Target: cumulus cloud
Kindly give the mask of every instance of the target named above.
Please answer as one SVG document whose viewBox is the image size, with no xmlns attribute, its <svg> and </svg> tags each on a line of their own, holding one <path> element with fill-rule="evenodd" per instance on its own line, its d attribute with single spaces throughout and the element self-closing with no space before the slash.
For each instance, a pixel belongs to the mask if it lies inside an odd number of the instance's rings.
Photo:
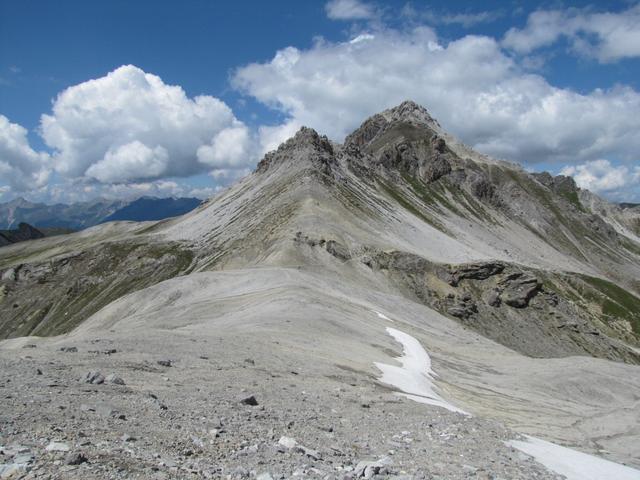
<svg viewBox="0 0 640 480">
<path fill-rule="evenodd" d="M 230 108 L 220 100 L 210 96 L 198 96 L 190 99 L 181 87 L 166 84 L 158 76 L 147 73 L 131 64 L 119 68 L 102 77 L 67 88 L 55 100 L 52 113 L 41 117 L 41 134 L 48 146 L 54 149 L 53 166 L 60 175 L 71 178 L 89 177 L 104 183 L 126 183 L 170 177 L 182 177 L 222 168 L 237 167 L 241 169 L 255 160 L 252 156 L 252 144 L 248 128 L 236 118 Z"/>
<path fill-rule="evenodd" d="M 47 182 L 50 173 L 49 162 L 49 155 L 44 152 L 38 152 L 31 148 L 27 136 L 27 130 L 18 124 L 10 122 L 5 116 L 0 115 L 0 178 L 8 183 L 11 188 L 17 191 L 23 191 L 43 186 Z"/>
<path fill-rule="evenodd" d="M 96 182 L 91 183 L 86 179 L 63 179 L 58 182 L 48 184 L 42 187 L 28 191 L 23 196 L 31 201 L 49 203 L 63 203 L 67 204 L 90 201 L 100 198 L 110 200 L 134 199 L 144 196 L 158 197 L 162 198 L 171 197 L 193 197 L 204 199 L 211 197 L 223 188 L 223 184 L 209 187 L 198 187 L 179 180 L 164 179 L 145 182 L 139 182 L 108 184 Z M 9 189 L 4 190 L 0 186 L 0 200 L 5 201 L 17 196 Z"/>
<path fill-rule="evenodd" d="M 511 28 L 506 34 L 503 40 L 504 46 L 522 54 L 526 54 L 542 47 L 550 46 L 562 38 L 566 38 L 570 44 L 573 51 L 579 54 L 592 57 L 604 63 L 640 56 L 640 3 L 624 11 L 614 13 L 610 12 L 598 13 L 579 9 L 557 10 L 539 10 L 530 14 L 524 29 Z"/>
<path fill-rule="evenodd" d="M 633 168 L 623 165 L 613 166 L 611 162 L 605 159 L 598 159 L 578 165 L 565 167 L 559 172 L 562 174 L 572 176 L 579 187 L 595 192 L 607 193 L 619 191 L 630 187 L 635 189 L 640 190 L 640 166 L 636 166 Z"/>
<path fill-rule="evenodd" d="M 620 87 L 583 94 L 550 85 L 543 77 L 526 73 L 504 52 L 498 42 L 488 36 L 469 36 L 441 45 L 433 29 L 421 27 L 409 31 L 383 30 L 364 36 L 362 41 L 320 42 L 305 50 L 289 47 L 277 52 L 271 61 L 250 64 L 236 71 L 232 81 L 238 89 L 285 114 L 286 120 L 280 125 L 261 129 L 262 144 L 274 145 L 298 126 L 307 124 L 339 142 L 366 117 L 409 98 L 426 106 L 445 128 L 484 153 L 524 163 L 554 162 L 567 164 L 607 157 L 628 161 L 635 160 L 640 149 L 640 115 L 640 94 L 631 88 Z"/>
<path fill-rule="evenodd" d="M 335 20 L 361 20 L 370 19 L 375 16 L 375 9 L 370 5 L 358 0 L 331 0 L 325 4 L 325 10 L 328 17 Z"/>
</svg>

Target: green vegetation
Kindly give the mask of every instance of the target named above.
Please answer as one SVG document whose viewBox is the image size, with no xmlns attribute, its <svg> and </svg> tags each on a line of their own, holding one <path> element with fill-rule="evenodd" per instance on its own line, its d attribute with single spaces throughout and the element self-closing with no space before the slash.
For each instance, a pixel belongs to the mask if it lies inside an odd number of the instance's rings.
<svg viewBox="0 0 640 480">
<path fill-rule="evenodd" d="M 640 299 L 626 290 L 604 279 L 584 275 L 580 275 L 581 279 L 596 290 L 596 296 L 589 292 L 584 292 L 584 295 L 597 302 L 601 307 L 603 314 L 609 317 L 629 321 L 635 334 L 640 336 Z"/>
<path fill-rule="evenodd" d="M 387 194 L 396 201 L 404 208 L 414 215 L 435 228 L 445 233 L 448 233 L 444 226 L 439 222 L 433 218 L 429 217 L 418 209 L 411 201 L 407 199 L 399 189 L 391 185 L 382 179 L 378 178 L 379 183 Z"/>
<path fill-rule="evenodd" d="M 587 211 L 580 201 L 577 192 L 573 190 L 562 190 L 557 192 L 570 203 L 576 207 L 580 211 L 584 213 L 588 213 Z"/>
<path fill-rule="evenodd" d="M 125 295 L 187 272 L 192 264 L 193 254 L 176 243 L 159 243 L 143 244 L 128 242 L 101 243 L 73 257 L 59 260 L 53 259 L 22 267 L 39 273 L 30 275 L 18 283 L 9 285 L 4 301 L 0 302 L 0 339 L 26 335 L 56 335 L 68 332 L 106 305 Z"/>
</svg>

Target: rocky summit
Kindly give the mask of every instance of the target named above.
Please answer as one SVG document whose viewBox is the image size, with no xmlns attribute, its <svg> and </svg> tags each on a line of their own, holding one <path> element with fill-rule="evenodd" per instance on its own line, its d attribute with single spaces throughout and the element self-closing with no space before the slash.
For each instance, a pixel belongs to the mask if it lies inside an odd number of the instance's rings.
<svg viewBox="0 0 640 480">
<path fill-rule="evenodd" d="M 307 127 L 261 159 L 254 172 L 186 215 L 156 222 L 111 222 L 76 233 L 10 244 L 0 252 L 0 478 L 68 479 L 191 478 L 260 479 L 316 478 L 479 479 L 640 478 L 640 211 L 609 203 L 577 186 L 571 178 L 526 172 L 520 166 L 479 154 L 444 131 L 426 109 L 409 101 L 369 118 L 340 145 Z"/>
</svg>

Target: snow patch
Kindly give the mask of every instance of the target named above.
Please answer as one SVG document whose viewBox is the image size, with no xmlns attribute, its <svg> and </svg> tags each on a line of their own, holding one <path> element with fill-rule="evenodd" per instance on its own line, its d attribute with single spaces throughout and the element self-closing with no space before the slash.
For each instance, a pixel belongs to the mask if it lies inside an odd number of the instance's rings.
<svg viewBox="0 0 640 480">
<path fill-rule="evenodd" d="M 382 313 L 374 310 L 373 312 L 380 318 L 390 322 L 395 323 L 395 322 L 388 317 Z"/>
<path fill-rule="evenodd" d="M 640 480 L 640 470 L 635 469 L 549 442 L 530 436 L 524 436 L 528 439 L 524 441 L 512 440 L 505 444 L 517 449 L 532 457 L 538 462 L 557 474 L 563 475 L 569 480 L 601 480 L 605 479 L 626 480 Z"/>
<path fill-rule="evenodd" d="M 431 359 L 418 340 L 404 332 L 391 328 L 386 328 L 387 332 L 398 342 L 403 346 L 403 356 L 396 358 L 402 366 L 396 366 L 375 362 L 375 366 L 381 371 L 382 375 L 379 380 L 400 390 L 397 394 L 418 402 L 438 406 L 465 415 L 469 414 L 449 403 L 436 392 L 437 388 L 433 380 L 438 375 L 431 369 Z"/>
</svg>

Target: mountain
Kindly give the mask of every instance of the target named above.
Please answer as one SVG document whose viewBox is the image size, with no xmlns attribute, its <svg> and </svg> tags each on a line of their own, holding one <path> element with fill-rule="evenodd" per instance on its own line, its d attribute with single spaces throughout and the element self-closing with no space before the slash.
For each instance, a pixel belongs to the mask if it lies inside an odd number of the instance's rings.
<svg viewBox="0 0 640 480">
<path fill-rule="evenodd" d="M 153 221 L 162 220 L 166 218 L 182 215 L 189 212 L 202 203 L 201 199 L 193 198 L 162 198 L 142 197 L 124 206 L 105 218 L 100 223 L 112 221 Z"/>
<path fill-rule="evenodd" d="M 29 240 L 44 238 L 45 234 L 37 229 L 26 223 L 20 223 L 17 229 L 13 230 L 0 230 L 0 246 L 2 246 L 24 241 Z"/>
<path fill-rule="evenodd" d="M 0 305 L 0 384 L 10 385 L 10 398 L 0 396 L 1 419 L 14 434 L 3 444 L 35 445 L 42 438 L 82 445 L 89 464 L 70 471 L 70 478 L 108 478 L 112 474 L 141 477 L 230 478 L 483 478 L 638 478 L 640 431 L 640 241 L 636 214 L 578 188 L 570 177 L 528 173 L 519 166 L 479 154 L 446 133 L 422 106 L 408 101 L 369 118 L 340 145 L 306 127 L 261 160 L 253 173 L 187 214 L 153 224 L 111 222 L 78 233 L 8 246 L 0 251 L 1 300 Z M 50 453 L 42 462 L 44 471 L 54 471 L 48 461 L 63 456 Z"/>
<path fill-rule="evenodd" d="M 40 228 L 68 228 L 74 230 L 80 230 L 98 224 L 105 218 L 124 206 L 127 202 L 100 200 L 89 202 L 82 202 L 69 205 L 65 204 L 48 205 L 41 203 L 32 203 L 20 197 L 12 201 L 0 205 L 0 228 L 11 228 L 21 222 L 25 222 Z"/>
<path fill-rule="evenodd" d="M 111 201 L 102 199 L 90 202 L 81 202 L 69 205 L 63 204 L 48 205 L 41 203 L 33 203 L 21 198 L 0 205 L 0 228 L 11 228 L 20 222 L 24 222 L 42 228 L 57 228 L 79 230 L 102 223 L 112 221 L 136 221 L 159 220 L 187 213 L 201 203 L 200 199 L 190 198 L 165 198 L 144 197 L 131 201 Z"/>
</svg>

